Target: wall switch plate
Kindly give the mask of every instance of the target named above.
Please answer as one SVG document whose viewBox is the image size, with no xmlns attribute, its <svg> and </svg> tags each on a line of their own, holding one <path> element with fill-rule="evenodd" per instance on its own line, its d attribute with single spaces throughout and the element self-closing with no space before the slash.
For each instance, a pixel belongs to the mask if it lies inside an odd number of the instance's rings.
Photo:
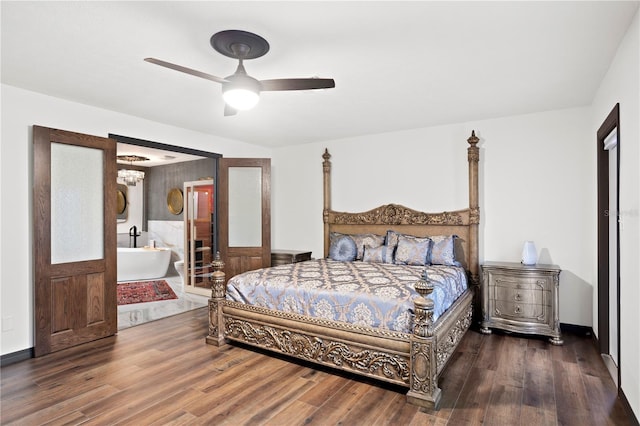
<svg viewBox="0 0 640 426">
<path fill-rule="evenodd" d="M 2 332 L 10 331 L 13 330 L 13 318 L 12 316 L 8 316 L 6 317 L 2 317 L 2 324 L 1 326 Z"/>
</svg>

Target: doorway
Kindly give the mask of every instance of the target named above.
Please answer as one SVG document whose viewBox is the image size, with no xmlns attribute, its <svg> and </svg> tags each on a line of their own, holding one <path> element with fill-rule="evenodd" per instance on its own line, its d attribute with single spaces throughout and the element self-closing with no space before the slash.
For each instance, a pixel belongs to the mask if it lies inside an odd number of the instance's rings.
<svg viewBox="0 0 640 426">
<path fill-rule="evenodd" d="M 617 387 L 619 388 L 621 375 L 620 355 L 620 288 L 619 267 L 620 254 L 619 235 L 620 231 L 619 198 L 619 187 L 620 137 L 619 104 L 616 104 L 597 132 L 598 229 L 598 337 L 600 353 Z"/>
<path fill-rule="evenodd" d="M 118 306 L 118 330 L 190 310 L 206 306 L 210 291 L 190 294 L 188 284 L 189 277 L 183 273 L 188 261 L 188 247 L 185 243 L 186 228 L 184 227 L 189 197 L 184 188 L 184 181 L 211 182 L 211 188 L 217 179 L 217 161 L 219 154 L 196 150 L 118 135 L 110 134 L 109 137 L 117 141 L 118 154 L 135 155 L 150 159 L 133 165 L 144 172 L 144 177 L 137 185 L 128 187 L 131 199 L 127 198 L 127 223 L 118 223 L 118 247 L 127 247 L 131 245 L 128 229 L 133 225 L 137 225 L 138 232 L 137 245 L 143 248 L 147 246 L 171 250 L 171 258 L 165 276 L 161 278 L 173 291 L 178 298 L 150 303 L 140 303 Z M 199 230 L 199 242 L 206 244 L 198 251 L 215 252 L 217 245 L 215 212 L 210 212 L 211 225 Z M 120 162 L 118 168 L 131 168 L 129 164 Z M 216 207 L 216 203 L 211 203 L 211 207 Z"/>
</svg>

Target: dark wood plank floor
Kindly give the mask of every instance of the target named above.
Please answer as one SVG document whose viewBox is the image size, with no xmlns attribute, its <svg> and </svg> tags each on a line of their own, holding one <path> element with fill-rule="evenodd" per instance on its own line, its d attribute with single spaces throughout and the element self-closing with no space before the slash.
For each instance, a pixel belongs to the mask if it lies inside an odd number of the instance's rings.
<svg viewBox="0 0 640 426">
<path fill-rule="evenodd" d="M 204 344 L 207 314 L 205 308 L 121 331 L 118 336 L 61 352 L 3 367 L 1 371 L 1 423 L 23 425 L 87 424 L 92 425 L 120 424 L 301 425 L 305 424 L 332 425 L 619 425 L 633 424 L 616 395 L 616 389 L 589 337 L 564 334 L 565 346 L 555 348 L 542 339 L 520 337 L 496 333 L 486 337 L 472 330 L 466 334 L 440 382 L 443 393 L 441 409 L 436 412 L 408 405 L 401 390 L 319 370 L 243 348 L 229 345 L 220 349 Z"/>
</svg>

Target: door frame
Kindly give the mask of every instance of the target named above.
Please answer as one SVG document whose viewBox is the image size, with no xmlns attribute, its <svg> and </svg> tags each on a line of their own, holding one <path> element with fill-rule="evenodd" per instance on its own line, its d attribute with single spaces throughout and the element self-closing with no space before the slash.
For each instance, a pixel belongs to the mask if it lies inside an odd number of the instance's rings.
<svg viewBox="0 0 640 426">
<path fill-rule="evenodd" d="M 621 379 L 621 372 L 620 355 L 621 351 L 620 332 L 620 226 L 619 218 L 620 188 L 620 160 L 621 138 L 619 102 L 613 108 L 600 127 L 597 132 L 596 144 L 597 158 L 597 213 L 598 221 L 597 225 L 598 287 L 598 338 L 600 354 L 609 354 L 610 339 L 609 330 L 609 291 L 611 284 L 609 279 L 610 263 L 609 258 L 610 252 L 609 241 L 609 221 L 611 213 L 609 203 L 609 151 L 604 149 L 604 140 L 613 130 L 617 128 L 617 146 L 616 153 L 617 157 L 616 184 L 616 209 L 614 213 L 617 218 L 617 245 L 616 249 L 617 265 L 617 280 L 615 284 L 617 288 L 617 347 L 618 389 L 620 393 Z"/>
</svg>

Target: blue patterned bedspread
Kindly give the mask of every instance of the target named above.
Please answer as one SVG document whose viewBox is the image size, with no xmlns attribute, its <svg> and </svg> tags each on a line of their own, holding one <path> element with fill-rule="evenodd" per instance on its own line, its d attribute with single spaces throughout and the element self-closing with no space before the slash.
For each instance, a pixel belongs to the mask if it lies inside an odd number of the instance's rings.
<svg viewBox="0 0 640 426">
<path fill-rule="evenodd" d="M 413 299 L 419 296 L 413 285 L 421 276 L 426 267 L 429 279 L 434 283 L 434 290 L 430 297 L 435 302 L 434 321 L 468 288 L 464 268 L 451 266 L 414 266 L 361 262 L 340 262 L 327 259 L 320 259 L 246 272 L 231 278 L 227 284 L 227 299 L 238 302 L 280 311 L 290 312 L 312 317 L 401 332 L 410 334 L 414 308 Z"/>
</svg>

